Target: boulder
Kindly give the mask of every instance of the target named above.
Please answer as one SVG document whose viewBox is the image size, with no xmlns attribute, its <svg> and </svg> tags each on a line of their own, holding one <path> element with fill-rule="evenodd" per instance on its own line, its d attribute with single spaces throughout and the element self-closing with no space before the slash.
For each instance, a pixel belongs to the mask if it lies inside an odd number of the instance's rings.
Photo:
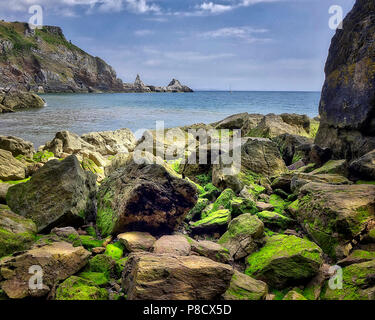
<svg viewBox="0 0 375 320">
<path fill-rule="evenodd" d="M 267 211 L 263 211 L 257 213 L 258 218 L 263 222 L 266 227 L 273 228 L 273 227 L 285 229 L 292 225 L 294 221 L 291 219 L 281 214 L 276 212 Z"/>
<path fill-rule="evenodd" d="M 28 182 L 16 185 L 10 188 L 7 195 L 7 203 L 14 212 L 28 218 L 32 219 L 36 224 L 39 232 L 53 227 L 74 226 L 81 224 L 84 220 L 94 216 L 96 204 L 96 177 L 90 172 L 84 171 L 81 167 L 76 157 L 73 155 L 62 161 L 54 160 L 50 161 L 34 174 Z"/>
<path fill-rule="evenodd" d="M 311 172 L 311 174 L 315 175 L 320 174 L 336 174 L 344 176 L 348 176 L 348 165 L 347 160 L 344 159 L 340 160 L 331 160 L 325 163 L 322 167 L 318 168 Z"/>
<path fill-rule="evenodd" d="M 349 168 L 351 175 L 358 179 L 361 179 L 369 181 L 371 180 L 375 180 L 375 150 L 373 150 L 368 153 L 357 159 L 352 162 L 351 163 Z"/>
<path fill-rule="evenodd" d="M 9 255 L 15 252 L 24 250 L 29 249 L 35 240 L 37 228 L 33 221 L 22 217 L 12 212 L 5 206 L 0 205 L 0 258 L 4 256 Z"/>
<path fill-rule="evenodd" d="M 300 173 L 293 175 L 291 182 L 291 188 L 292 192 L 297 193 L 298 193 L 301 188 L 305 185 L 311 182 L 331 184 L 334 185 L 348 185 L 352 183 L 347 179 L 347 178 L 340 175 L 334 174 L 314 174 L 316 175 Z"/>
<path fill-rule="evenodd" d="M 175 256 L 188 256 L 191 250 L 191 246 L 186 237 L 182 235 L 170 235 L 168 236 L 163 236 L 156 241 L 153 246 L 153 252 L 156 254 L 163 254 Z"/>
<path fill-rule="evenodd" d="M 81 136 L 82 139 L 91 145 L 95 147 L 96 152 L 104 156 L 109 155 L 115 155 L 119 153 L 127 154 L 134 150 L 136 142 L 136 138 L 130 129 L 120 129 L 114 131 L 94 132 L 86 134 Z"/>
<path fill-rule="evenodd" d="M 129 252 L 147 251 L 151 251 L 152 248 L 156 240 L 152 235 L 146 232 L 126 232 L 128 233 L 119 234 L 117 237 L 119 240 L 125 247 Z"/>
<path fill-rule="evenodd" d="M 144 153 L 140 160 L 135 153 L 129 158 L 124 167 L 111 174 L 101 185 L 99 189 L 97 224 L 103 235 L 116 234 L 127 231 L 148 231 L 152 233 L 171 232 L 182 222 L 189 210 L 193 208 L 197 201 L 197 191 L 195 186 L 187 181 L 182 179 L 160 159 L 148 153 Z"/>
<path fill-rule="evenodd" d="M 275 143 L 268 139 L 256 138 L 244 138 L 242 143 L 241 150 L 241 171 L 243 172 L 249 170 L 254 173 L 266 176 L 273 176 L 278 175 L 284 173 L 287 169 L 285 164 Z"/>
<path fill-rule="evenodd" d="M 371 185 L 333 185 L 318 183 L 309 183 L 301 188 L 299 198 L 297 218 L 315 242 L 319 244 L 326 253 L 333 257 L 342 258 L 348 255 L 349 251 L 352 247 L 351 242 L 365 231 L 369 222 L 375 218 L 375 186 Z"/>
<path fill-rule="evenodd" d="M 228 265 L 218 263 L 204 257 L 196 256 L 170 256 L 142 253 L 138 253 L 130 255 L 124 270 L 122 280 L 122 286 L 129 300 L 212 300 L 217 299 L 228 289 L 234 270 Z"/>
<path fill-rule="evenodd" d="M 191 222 L 190 224 L 193 234 L 202 234 L 223 233 L 226 229 L 231 220 L 231 214 L 230 210 L 226 209 L 220 209 L 215 211 L 209 211 L 207 215 L 202 219 L 195 222 Z"/>
<path fill-rule="evenodd" d="M 345 267 L 354 264 L 356 264 L 370 261 L 375 260 L 375 252 L 371 252 L 363 250 L 353 250 L 348 257 L 337 262 L 338 266 Z"/>
<path fill-rule="evenodd" d="M 247 256 L 256 250 L 264 235 L 264 226 L 263 222 L 256 217 L 248 213 L 247 214 L 243 214 L 236 218 L 232 220 L 230 224 L 226 233 L 219 239 L 218 243 L 229 250 L 230 256 L 232 258 L 235 260 L 239 260 Z"/>
<path fill-rule="evenodd" d="M 248 113 L 242 113 L 238 114 L 232 115 L 219 122 L 215 125 L 215 129 L 227 129 L 231 130 L 236 129 L 240 129 L 244 126 L 246 121 L 248 117 Z"/>
<path fill-rule="evenodd" d="M 94 152 L 95 150 L 94 146 L 93 146 L 82 139 L 76 134 L 68 131 L 62 131 L 56 133 L 55 137 L 52 141 L 45 144 L 44 150 L 52 152 L 56 157 L 65 157 L 66 155 L 77 154 L 82 150 Z"/>
<path fill-rule="evenodd" d="M 221 263 L 228 263 L 230 259 L 229 251 L 225 248 L 219 244 L 212 241 L 202 240 L 200 240 L 196 241 L 190 238 L 188 238 L 188 240 L 191 246 L 191 251 L 200 255 Z"/>
<path fill-rule="evenodd" d="M 245 273 L 258 279 L 264 281 L 269 285 L 275 288 L 281 288 L 287 285 L 305 281 L 311 278 L 318 273 L 319 269 L 322 264 L 322 251 L 315 243 L 294 236 L 278 235 L 269 237 L 264 247 L 249 256 L 246 260 L 248 266 Z"/>
<path fill-rule="evenodd" d="M 1 287 L 10 299 L 20 299 L 28 297 L 36 297 L 45 296 L 59 281 L 64 280 L 77 272 L 84 267 L 87 263 L 90 253 L 82 247 L 73 247 L 70 243 L 64 242 L 56 242 L 49 245 L 45 245 L 40 247 L 37 246 L 23 253 L 5 258 L 0 261 L 0 275 Z M 29 287 L 29 281 L 31 276 L 29 272 L 31 266 L 39 266 L 43 273 L 43 289 L 33 289 Z"/>
<path fill-rule="evenodd" d="M 0 93 L 0 104 L 9 110 L 16 111 L 21 109 L 34 108 L 40 108 L 45 106 L 45 101 L 37 95 L 33 93 L 28 92 L 24 92 L 12 90 L 6 93 Z"/>
<path fill-rule="evenodd" d="M 252 278 L 247 275 L 237 271 L 235 271 L 228 289 L 223 296 L 223 300 L 264 300 L 268 292 L 268 288 L 267 284 L 262 281 L 258 280 Z"/>
<path fill-rule="evenodd" d="M 303 146 L 308 145 L 313 143 L 313 140 L 309 138 L 297 135 L 286 133 L 283 134 L 278 136 L 272 139 L 277 145 L 279 149 L 283 159 L 288 166 L 295 163 L 301 159 L 297 151 L 297 150 Z"/>
<path fill-rule="evenodd" d="M 20 155 L 25 156 L 29 158 L 33 158 L 33 155 L 35 151 L 33 144 L 20 138 L 11 136 L 1 136 L 0 134 L 0 149 L 7 150 L 5 151 L 9 151 L 12 153 L 13 157 L 16 157 Z"/>
<path fill-rule="evenodd" d="M 25 179 L 26 167 L 24 164 L 13 157 L 11 152 L 0 149 L 0 180 L 7 181 L 16 180 L 20 180 Z"/>
<path fill-rule="evenodd" d="M 321 124 L 316 139 L 318 145 L 331 148 L 336 159 L 352 159 L 357 158 L 375 149 L 374 112 L 374 93 L 375 73 L 369 71 L 375 68 L 375 26 L 374 22 L 375 3 L 370 0 L 357 0 L 353 8 L 343 21 L 343 29 L 337 29 L 336 33 L 332 40 L 325 69 L 326 79 L 323 87 L 319 111 L 321 119 Z"/>
<path fill-rule="evenodd" d="M 247 135 L 252 137 L 273 138 L 286 133 L 296 135 L 304 136 L 309 137 L 310 120 L 307 116 L 299 115 L 286 114 L 282 115 L 269 114 L 263 117 L 263 118 L 256 127 L 248 132 Z"/>
<path fill-rule="evenodd" d="M 355 264 L 350 265 L 342 269 L 342 288 L 330 288 L 328 281 L 326 283 L 321 298 L 324 300 L 375 300 L 375 285 L 374 281 L 375 275 L 375 260 L 371 260 L 371 261 Z"/>
</svg>

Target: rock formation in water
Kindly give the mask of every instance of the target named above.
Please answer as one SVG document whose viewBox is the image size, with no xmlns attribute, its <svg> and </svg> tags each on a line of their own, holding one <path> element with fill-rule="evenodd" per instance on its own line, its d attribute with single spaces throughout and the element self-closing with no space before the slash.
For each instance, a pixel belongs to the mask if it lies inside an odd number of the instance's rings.
<svg viewBox="0 0 375 320">
<path fill-rule="evenodd" d="M 320 105 L 321 126 L 315 142 L 324 147 L 328 147 L 332 149 L 335 157 L 339 158 L 343 157 L 351 159 L 361 156 L 375 148 L 375 2 L 371 0 L 357 0 L 354 7 L 344 20 L 342 30 L 338 29 L 332 41 L 325 69 L 326 78 L 322 93 Z"/>
<path fill-rule="evenodd" d="M 0 21 L 0 88 L 12 88 L 22 91 L 30 91 L 42 93 L 55 92 L 147 92 L 154 91 L 142 83 L 138 77 L 134 84 L 125 84 L 118 78 L 114 69 L 100 58 L 92 56 L 76 46 L 66 39 L 60 27 L 45 26 L 41 29 L 31 30 L 27 23 Z M 176 91 L 192 91 L 183 86 L 173 86 Z"/>
</svg>

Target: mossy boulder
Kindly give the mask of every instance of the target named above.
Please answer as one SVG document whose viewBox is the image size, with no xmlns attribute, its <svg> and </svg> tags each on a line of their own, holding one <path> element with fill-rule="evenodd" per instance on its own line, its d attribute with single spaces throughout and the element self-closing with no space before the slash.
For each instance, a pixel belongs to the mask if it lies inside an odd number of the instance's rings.
<svg viewBox="0 0 375 320">
<path fill-rule="evenodd" d="M 289 284 L 305 281 L 316 275 L 322 263 L 322 251 L 315 243 L 294 236 L 278 235 L 269 237 L 264 247 L 249 256 L 246 260 L 248 266 L 245 273 L 258 279 L 264 281 L 269 285 L 276 288 L 282 288 Z"/>
<path fill-rule="evenodd" d="M 131 155 L 123 168 L 112 173 L 108 178 L 104 180 L 99 189 L 98 200 L 97 226 L 103 235 L 116 234 L 128 231 L 145 231 L 153 233 L 172 231 L 183 221 L 186 215 L 196 204 L 198 198 L 196 186 L 182 179 L 159 158 L 146 152 L 138 159 L 136 154 Z"/>
<path fill-rule="evenodd" d="M 185 221 L 190 222 L 190 221 L 194 221 L 200 218 L 203 211 L 207 206 L 209 204 L 209 200 L 205 198 L 199 198 L 196 204 L 193 209 L 191 209 L 185 218 Z"/>
<path fill-rule="evenodd" d="M 347 160 L 343 159 L 341 160 L 331 160 L 327 162 L 321 167 L 311 172 L 311 174 L 336 174 L 344 176 L 347 176 L 348 172 L 348 165 Z"/>
<path fill-rule="evenodd" d="M 284 297 L 283 300 L 299 301 L 304 300 L 308 300 L 300 293 L 294 290 L 290 290 Z"/>
<path fill-rule="evenodd" d="M 264 234 L 264 224 L 257 217 L 247 213 L 248 214 L 243 214 L 232 220 L 229 225 L 228 229 L 222 236 L 219 240 L 218 243 L 229 250 L 230 255 L 234 260 L 238 260 L 247 256 L 256 250 L 259 240 L 263 238 Z"/>
<path fill-rule="evenodd" d="M 258 217 L 265 225 L 266 226 L 271 228 L 274 227 L 285 229 L 293 223 L 293 220 L 283 215 L 276 212 L 266 211 L 261 211 L 263 212 L 259 212 L 256 214 Z"/>
<path fill-rule="evenodd" d="M 226 300 L 264 300 L 268 292 L 268 288 L 267 284 L 262 281 L 252 278 L 247 275 L 237 271 L 235 271 L 228 289 L 222 297 Z"/>
<path fill-rule="evenodd" d="M 36 235 L 37 229 L 35 223 L 31 220 L 18 215 L 9 210 L 7 206 L 0 205 L 0 258 L 4 256 L 9 255 L 17 251 L 25 250 L 30 248 L 33 243 L 36 239 Z"/>
<path fill-rule="evenodd" d="M 283 214 L 288 204 L 282 197 L 276 194 L 272 194 L 269 199 L 269 203 L 273 206 L 275 212 L 280 213 L 278 214 Z"/>
<path fill-rule="evenodd" d="M 315 175 L 303 173 L 298 173 L 293 176 L 293 177 L 291 181 L 291 188 L 292 192 L 297 193 L 299 193 L 299 190 L 305 185 L 311 182 L 321 183 L 325 183 L 335 185 L 348 185 L 352 183 L 345 177 L 340 175 L 334 174 L 315 174 Z"/>
<path fill-rule="evenodd" d="M 81 167 L 76 157 L 73 155 L 62 161 L 54 160 L 50 161 L 34 174 L 28 182 L 16 185 L 9 189 L 7 195 L 7 203 L 12 210 L 20 215 L 33 220 L 36 224 L 39 232 L 54 227 L 75 226 L 80 225 L 88 218 L 94 215 L 95 211 L 96 181 L 95 175 L 85 171 Z"/>
<path fill-rule="evenodd" d="M 338 288 L 330 288 L 328 280 L 324 287 L 322 292 L 321 299 L 326 300 L 375 300 L 375 285 L 374 281 L 375 275 L 375 260 L 370 260 L 372 261 L 351 265 L 346 267 L 342 269 L 342 289 Z"/>
<path fill-rule="evenodd" d="M 352 162 L 351 163 L 349 168 L 350 174 L 354 177 L 358 179 L 371 180 L 375 180 L 375 150 L 373 150 L 368 153 L 357 159 Z"/>
<path fill-rule="evenodd" d="M 100 240 L 89 235 L 80 235 L 79 237 L 83 247 L 84 247 L 89 250 L 94 249 L 92 248 L 102 247 L 104 241 L 102 240 Z"/>
<path fill-rule="evenodd" d="M 354 264 L 358 263 L 367 262 L 373 260 L 375 260 L 375 251 L 369 251 L 357 249 L 352 251 L 349 256 L 344 259 L 339 261 L 337 264 L 343 267 Z"/>
<path fill-rule="evenodd" d="M 78 274 L 78 276 L 84 279 L 91 281 L 96 285 L 99 286 L 103 286 L 109 283 L 109 279 L 107 275 L 105 273 L 97 272 L 86 272 L 86 271 Z"/>
<path fill-rule="evenodd" d="M 311 183 L 304 186 L 300 192 L 297 218 L 316 243 L 318 243 L 325 252 L 334 258 L 343 258 L 348 254 L 352 246 L 351 241 L 365 231 L 369 221 L 375 218 L 375 186 L 371 185 L 359 185 L 337 186 L 327 184 L 315 183 Z"/>
<path fill-rule="evenodd" d="M 215 232 L 221 232 L 225 231 L 228 225 L 231 220 L 231 214 L 230 210 L 226 209 L 222 209 L 215 211 L 211 211 L 202 219 L 191 223 L 191 228 L 194 233 L 203 233 L 205 234 Z"/>
<path fill-rule="evenodd" d="M 98 287 L 94 282 L 87 279 L 81 278 L 83 277 L 72 276 L 59 285 L 59 287 L 57 288 L 55 300 L 109 300 L 109 295 L 107 290 Z"/>
</svg>

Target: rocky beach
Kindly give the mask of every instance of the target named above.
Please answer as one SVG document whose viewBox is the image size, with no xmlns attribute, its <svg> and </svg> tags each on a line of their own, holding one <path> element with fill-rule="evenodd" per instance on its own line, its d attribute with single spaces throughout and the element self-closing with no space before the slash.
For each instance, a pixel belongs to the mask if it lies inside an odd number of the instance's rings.
<svg viewBox="0 0 375 320">
<path fill-rule="evenodd" d="M 331 44 L 318 116 L 314 118 L 296 113 L 269 114 L 243 113 L 230 116 L 214 123 L 202 123 L 158 130 L 146 130 L 140 139 L 129 129 L 93 132 L 80 135 L 66 130 L 57 132 L 54 138 L 38 147 L 19 137 L 0 135 L 0 300 L 30 299 L 39 300 L 358 300 L 375 300 L 375 140 L 374 136 L 375 66 L 374 50 L 375 6 L 372 0 L 358 0 L 344 21 L 345 28 L 336 32 Z M 166 87 L 146 86 L 138 76 L 134 84 L 122 83 L 111 68 L 101 60 L 80 52 L 74 56 L 75 62 L 61 58 L 54 77 L 43 76 L 51 60 L 38 65 L 39 78 L 32 77 L 25 71 L 20 75 L 0 63 L 1 71 L 0 114 L 31 108 L 48 108 L 37 92 L 91 92 L 98 91 L 135 92 L 192 92 L 175 79 Z M 72 58 L 68 51 L 78 49 L 65 39 L 60 29 L 49 27 L 35 35 L 18 23 L 16 39 L 33 43 L 34 35 L 41 38 L 43 50 L 33 49 L 30 56 L 46 57 L 52 45 L 67 48 L 63 56 Z M 1 39 L 0 50 L 14 50 L 11 44 Z M 74 75 L 62 79 L 60 67 L 69 69 Z M 87 73 L 71 67 L 84 60 Z M 335 287 L 331 282 L 341 275 L 341 286 Z M 21 85 L 5 89 L 13 81 Z M 2 21 L 0 31 L 10 26 Z"/>
</svg>

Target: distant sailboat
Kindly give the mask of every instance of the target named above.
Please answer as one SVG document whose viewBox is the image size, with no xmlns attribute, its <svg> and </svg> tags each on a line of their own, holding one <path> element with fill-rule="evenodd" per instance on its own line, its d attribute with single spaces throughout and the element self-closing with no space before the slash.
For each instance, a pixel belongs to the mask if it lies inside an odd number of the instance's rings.
<svg viewBox="0 0 375 320">
<path fill-rule="evenodd" d="M 233 94 L 232 93 L 232 90 L 230 85 L 229 89 L 229 93 Z"/>
</svg>

